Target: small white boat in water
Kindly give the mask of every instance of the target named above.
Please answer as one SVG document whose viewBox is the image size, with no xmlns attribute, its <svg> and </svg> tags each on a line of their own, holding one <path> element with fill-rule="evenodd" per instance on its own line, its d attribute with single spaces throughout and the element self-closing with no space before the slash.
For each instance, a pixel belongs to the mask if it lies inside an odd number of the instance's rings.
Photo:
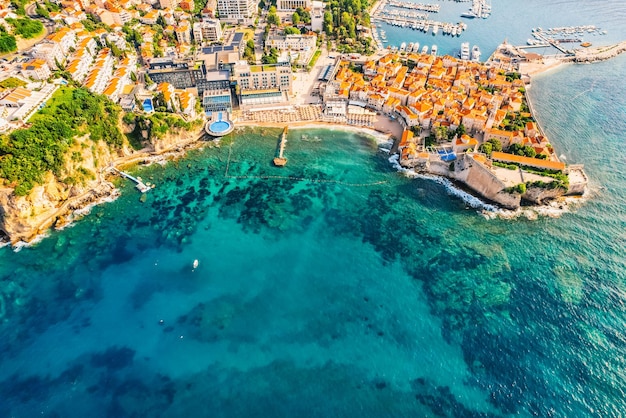
<svg viewBox="0 0 626 418">
<path fill-rule="evenodd" d="M 196 269 L 198 267 L 199 263 L 198 259 L 195 259 L 193 262 L 193 269 Z"/>
<path fill-rule="evenodd" d="M 426 45 L 424 45 L 421 51 L 421 54 L 427 54 L 428 52 L 428 46 Z"/>
<path fill-rule="evenodd" d="M 438 49 L 437 45 L 433 44 L 431 48 L 431 55 L 436 56 L 437 54 Z"/>
</svg>

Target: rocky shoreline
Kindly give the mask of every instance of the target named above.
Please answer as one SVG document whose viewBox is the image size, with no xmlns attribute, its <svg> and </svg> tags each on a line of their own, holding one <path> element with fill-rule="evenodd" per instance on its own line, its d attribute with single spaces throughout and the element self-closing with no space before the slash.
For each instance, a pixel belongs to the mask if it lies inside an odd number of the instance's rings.
<svg viewBox="0 0 626 418">
<path fill-rule="evenodd" d="M 69 186 L 58 181 L 53 175 L 49 174 L 43 184 L 37 186 L 26 196 L 14 196 L 12 188 L 6 187 L 0 188 L 0 244 L 8 244 L 17 247 L 34 242 L 51 228 L 61 229 L 81 216 L 92 206 L 111 201 L 119 196 L 119 191 L 109 179 L 111 175 L 109 167 L 123 168 L 139 163 L 150 164 L 184 157 L 188 150 L 200 147 L 207 143 L 202 140 L 203 134 L 203 126 L 193 131 L 167 135 L 157 143 L 138 151 L 120 150 L 123 155 L 115 157 L 109 153 L 102 158 L 98 167 L 90 167 L 97 172 L 96 179 L 79 186 Z"/>
</svg>

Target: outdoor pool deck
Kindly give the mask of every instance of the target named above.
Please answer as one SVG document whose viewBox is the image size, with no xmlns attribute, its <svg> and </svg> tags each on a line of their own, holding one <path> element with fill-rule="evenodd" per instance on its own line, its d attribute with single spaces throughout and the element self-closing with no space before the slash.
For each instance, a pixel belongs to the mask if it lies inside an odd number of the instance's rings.
<svg viewBox="0 0 626 418">
<path fill-rule="evenodd" d="M 207 134 L 213 137 L 220 137 L 229 134 L 234 128 L 233 123 L 227 119 L 222 118 L 224 113 L 220 112 L 213 115 L 212 119 L 207 122 L 205 126 L 205 130 Z"/>
</svg>

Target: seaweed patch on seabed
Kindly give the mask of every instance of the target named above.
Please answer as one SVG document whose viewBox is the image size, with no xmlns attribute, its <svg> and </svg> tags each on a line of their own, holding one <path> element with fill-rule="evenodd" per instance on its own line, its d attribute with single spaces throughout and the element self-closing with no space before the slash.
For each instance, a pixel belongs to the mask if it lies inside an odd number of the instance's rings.
<svg viewBox="0 0 626 418">
<path fill-rule="evenodd" d="M 255 233 L 268 232 L 296 232 L 304 230 L 322 209 L 325 205 L 327 185 L 309 183 L 305 180 L 279 179 L 249 179 L 245 181 L 239 181 L 237 186 L 230 188 L 223 187 L 221 191 L 219 215 L 224 218 L 236 219 L 245 231 Z"/>
</svg>

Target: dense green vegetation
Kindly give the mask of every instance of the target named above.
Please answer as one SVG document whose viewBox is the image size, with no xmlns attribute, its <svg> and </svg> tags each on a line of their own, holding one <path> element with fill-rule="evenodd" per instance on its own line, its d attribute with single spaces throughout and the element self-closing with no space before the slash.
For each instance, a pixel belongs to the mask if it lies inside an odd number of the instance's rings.
<svg viewBox="0 0 626 418">
<path fill-rule="evenodd" d="M 503 150 L 502 149 L 502 145 L 500 141 L 494 138 L 491 138 L 486 142 L 482 144 L 479 148 L 479 151 L 489 155 L 494 151 L 498 152 Z"/>
<path fill-rule="evenodd" d="M 277 49 L 275 48 L 270 48 L 269 53 L 262 56 L 262 63 L 265 64 L 276 64 L 278 61 L 279 53 Z"/>
<path fill-rule="evenodd" d="M 5 53 L 12 52 L 17 50 L 17 45 L 15 37 L 7 32 L 6 28 L 0 24 L 0 53 Z"/>
<path fill-rule="evenodd" d="M 298 7 L 292 16 L 292 21 L 294 25 L 301 23 L 307 24 L 311 23 L 311 16 L 309 12 L 301 7 Z"/>
<path fill-rule="evenodd" d="M 5 20 L 12 25 L 14 29 L 14 33 L 20 36 L 25 39 L 30 39 L 35 37 L 41 34 L 44 30 L 42 22 L 28 18 L 20 18 L 16 19 L 8 18 Z"/>
<path fill-rule="evenodd" d="M 284 34 L 287 35 L 297 35 L 301 34 L 301 32 L 297 27 L 291 26 L 289 26 L 284 29 Z"/>
<path fill-rule="evenodd" d="M 271 6 L 269 9 L 266 19 L 268 26 L 273 25 L 279 26 L 280 24 L 280 18 L 277 14 L 277 10 L 275 6 Z"/>
<path fill-rule="evenodd" d="M 195 0 L 194 4 L 194 8 L 192 14 L 195 15 L 199 15 L 202 10 L 203 10 L 207 3 L 207 0 Z"/>
<path fill-rule="evenodd" d="M 168 133 L 179 130 L 189 131 L 203 122 L 200 118 L 193 121 L 186 121 L 180 117 L 175 115 L 163 112 L 156 112 L 148 115 L 142 115 L 130 113 L 125 114 L 123 118 L 124 123 L 130 125 L 135 124 L 135 128 L 131 136 L 137 141 L 141 136 L 142 131 L 148 131 L 147 140 L 157 140 L 164 137 Z"/>
<path fill-rule="evenodd" d="M 374 53 L 374 48 L 371 43 L 371 38 L 362 36 L 356 29 L 358 25 L 370 27 L 370 19 L 367 9 L 369 5 L 368 0 L 332 0 L 327 3 L 326 10 L 324 14 L 324 21 L 323 30 L 329 38 L 337 41 L 337 51 L 346 53 L 355 52 L 369 54 Z"/>
<path fill-rule="evenodd" d="M 532 146 L 528 145 L 523 146 L 519 144 L 512 144 L 507 148 L 507 153 L 523 156 L 529 157 L 531 158 L 536 157 L 537 153 L 536 152 Z"/>
<path fill-rule="evenodd" d="M 23 16 L 27 15 L 26 14 L 25 8 L 26 4 L 28 4 L 30 0 L 12 0 L 11 3 L 15 8 L 16 12 L 16 14 Z"/>
<path fill-rule="evenodd" d="M 103 96 L 91 94 L 87 89 L 65 87 L 59 89 L 49 101 L 49 105 L 30 118 L 31 126 L 27 129 L 19 129 L 7 135 L 0 136 L 0 178 L 5 179 L 10 185 L 15 187 L 15 194 L 19 196 L 28 194 L 33 186 L 41 182 L 48 170 L 60 177 L 67 151 L 73 142 L 73 136 L 78 135 L 90 134 L 90 139 L 95 142 L 101 140 L 112 146 L 117 147 L 122 146 L 123 138 L 117 123 L 119 111 L 116 105 Z M 85 172 L 83 178 L 90 177 Z"/>
<path fill-rule="evenodd" d="M 255 48 L 254 41 L 252 40 L 248 40 L 245 47 L 244 51 L 243 58 L 246 59 L 249 64 L 255 64 L 256 59 L 255 54 Z"/>
<path fill-rule="evenodd" d="M 523 130 L 526 126 L 527 122 L 534 122 L 534 118 L 527 116 L 522 116 L 521 113 L 527 113 L 528 109 L 524 102 L 519 113 L 515 112 L 509 112 L 501 123 L 500 128 L 504 130 L 511 131 L 518 131 Z M 526 112 L 523 111 L 525 108 Z"/>
<path fill-rule="evenodd" d="M 516 193 L 523 194 L 526 192 L 527 188 L 525 183 L 521 183 L 514 186 L 511 186 L 504 189 L 505 192 L 510 193 Z"/>
</svg>

